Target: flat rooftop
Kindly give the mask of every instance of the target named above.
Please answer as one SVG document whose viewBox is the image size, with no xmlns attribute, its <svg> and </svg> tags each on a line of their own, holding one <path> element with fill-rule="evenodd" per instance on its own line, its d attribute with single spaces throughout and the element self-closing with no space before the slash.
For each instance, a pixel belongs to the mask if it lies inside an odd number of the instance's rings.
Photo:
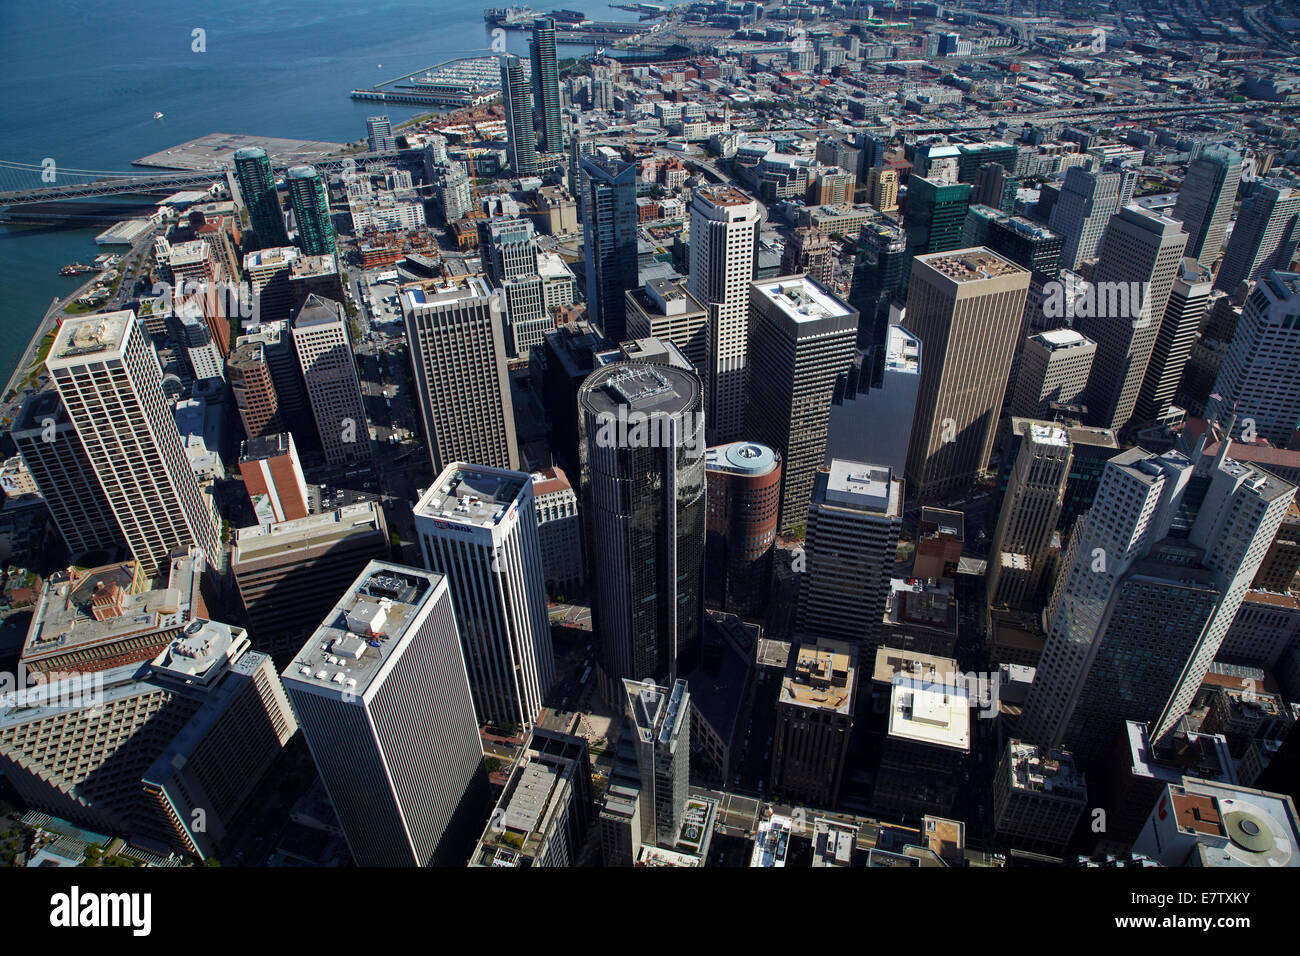
<svg viewBox="0 0 1300 956">
<path fill-rule="evenodd" d="M 428 602 L 443 579 L 443 575 L 384 562 L 372 561 L 330 612 L 283 673 L 283 679 L 339 695 L 362 695 L 367 691 L 387 660 L 401 643 L 421 607 Z"/>
<path fill-rule="evenodd" d="M 892 471 L 889 467 L 841 459 L 833 459 L 828 467 L 820 471 L 816 477 L 812 498 L 813 504 L 893 517 L 901 517 L 902 499 L 901 482 L 894 479 Z"/>
<path fill-rule="evenodd" d="M 257 250 L 247 253 L 244 258 L 244 269 L 272 268 L 276 269 L 291 267 L 298 259 L 301 254 L 297 247 L 274 247 Z"/>
<path fill-rule="evenodd" d="M 453 523 L 489 526 L 497 524 L 511 506 L 517 502 L 530 477 L 525 473 L 456 462 L 444 470 L 416 504 L 415 511 L 416 516 L 440 518 Z"/>
<path fill-rule="evenodd" d="M 967 249 L 917 256 L 916 261 L 925 263 L 948 278 L 960 283 L 979 281 L 1021 274 L 1029 276 L 1029 270 L 1000 256 L 983 246 Z"/>
<path fill-rule="evenodd" d="M 347 505 L 329 512 L 238 529 L 234 533 L 234 552 L 232 561 L 237 564 L 289 553 L 302 549 L 326 545 L 362 532 L 374 533 L 378 527 L 379 502 L 367 501 Z"/>
<path fill-rule="evenodd" d="M 1009 743 L 1009 759 L 1010 785 L 1013 790 L 1043 793 L 1060 799 L 1078 802 L 1086 802 L 1087 792 L 1084 774 L 1076 767 L 1073 756 L 1065 751 L 1055 750 L 1043 751 L 1037 746 L 1013 739 Z"/>
<path fill-rule="evenodd" d="M 928 679 L 897 675 L 892 684 L 889 726 L 889 735 L 921 743 L 958 749 L 968 753 L 970 745 L 970 705 L 966 688 L 957 684 L 931 683 Z"/>
<path fill-rule="evenodd" d="M 1031 338 L 1046 346 L 1050 350 L 1095 346 L 1094 342 L 1076 330 L 1069 328 L 1060 328 L 1039 333 Z"/>
<path fill-rule="evenodd" d="M 64 319 L 46 360 L 57 365 L 77 364 L 88 355 L 120 353 L 131 323 L 136 322 L 134 310 L 117 311 Z"/>
<path fill-rule="evenodd" d="M 812 321 L 825 318 L 852 315 L 853 310 L 833 295 L 823 286 L 809 276 L 789 276 L 769 280 L 755 281 L 752 286 L 762 297 L 776 306 L 784 316 L 796 323 Z"/>
<path fill-rule="evenodd" d="M 857 662 L 855 649 L 849 643 L 822 638 L 814 645 L 800 647 L 791 673 L 783 681 L 779 701 L 845 715 L 851 712 Z"/>
<path fill-rule="evenodd" d="M 453 304 L 469 299 L 491 297 L 491 292 L 482 276 L 473 276 L 457 282 L 437 284 L 423 287 L 404 289 L 401 294 L 403 305 L 409 309 L 431 308 L 444 305 Z"/>
<path fill-rule="evenodd" d="M 288 454 L 292 445 L 292 436 L 287 431 L 270 435 L 262 436 L 244 441 L 241 445 L 240 462 L 248 462 L 257 461 Z"/>
<path fill-rule="evenodd" d="M 919 338 L 900 325 L 892 325 L 887 329 L 885 371 L 919 374 L 921 342 Z"/>
<path fill-rule="evenodd" d="M 678 414 L 699 405 L 702 389 L 699 378 L 690 371 L 674 367 L 632 362 L 616 362 L 593 371 L 579 390 L 579 403 L 594 413 L 616 414 L 620 407 L 646 413 Z"/>
<path fill-rule="evenodd" d="M 208 684 L 226 670 L 225 664 L 250 644 L 244 629 L 197 617 L 184 626 L 179 634 L 153 661 L 153 670 L 161 675 L 189 683 Z"/>
</svg>

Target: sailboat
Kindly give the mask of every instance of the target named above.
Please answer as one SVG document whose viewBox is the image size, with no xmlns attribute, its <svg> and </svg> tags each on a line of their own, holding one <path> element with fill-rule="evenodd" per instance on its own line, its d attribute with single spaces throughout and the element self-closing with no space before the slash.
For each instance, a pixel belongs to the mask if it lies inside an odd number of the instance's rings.
<svg viewBox="0 0 1300 956">
<path fill-rule="evenodd" d="M 153 120 L 160 120 L 164 118 L 164 113 L 158 111 L 153 114 Z"/>
</svg>

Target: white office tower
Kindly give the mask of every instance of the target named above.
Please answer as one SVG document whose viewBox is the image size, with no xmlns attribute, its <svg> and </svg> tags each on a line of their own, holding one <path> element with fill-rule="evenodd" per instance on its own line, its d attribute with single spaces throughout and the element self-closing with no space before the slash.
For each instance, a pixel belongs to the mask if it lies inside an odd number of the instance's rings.
<svg viewBox="0 0 1300 956">
<path fill-rule="evenodd" d="M 853 366 L 859 314 L 810 276 L 793 276 L 765 280 L 751 284 L 746 427 L 747 439 L 764 444 L 778 453 L 782 462 L 779 530 L 791 531 L 805 520 L 815 473 L 824 463 L 830 405 L 840 376 Z"/>
<path fill-rule="evenodd" d="M 890 469 L 855 461 L 832 460 L 828 468 L 817 472 L 808 509 L 804 572 L 801 577 L 795 630 L 801 633 L 846 639 L 869 649 L 877 645 L 891 585 L 902 522 L 904 483 Z"/>
<path fill-rule="evenodd" d="M 641 784 L 640 811 L 642 844 L 659 844 L 671 847 L 676 843 L 689 790 L 690 714 L 690 695 L 685 680 L 677 680 L 669 687 L 624 679 L 623 686 Z"/>
<path fill-rule="evenodd" d="M 1132 416 L 1188 238 L 1179 221 L 1132 205 L 1114 216 L 1106 232 L 1099 259 L 1092 273 L 1093 305 L 1075 319 L 1074 327 L 1097 343 L 1086 395 L 1089 424 L 1120 431 Z"/>
<path fill-rule="evenodd" d="M 45 362 L 129 549 L 150 578 L 166 577 L 171 553 L 197 544 L 213 567 L 221 567 L 220 533 L 187 456 L 163 389 L 163 375 L 155 352 L 133 311 L 126 310 L 64 320 Z"/>
<path fill-rule="evenodd" d="M 302 304 L 292 322 L 292 334 L 305 385 L 307 399 L 312 411 L 326 459 L 330 464 L 368 462 L 371 457 L 370 434 L 345 313 L 341 303 L 312 294 Z"/>
<path fill-rule="evenodd" d="M 922 341 L 900 325 L 892 325 L 887 328 L 883 379 L 880 388 L 870 388 L 871 370 L 868 357 L 842 375 L 830 405 L 825 461 L 828 465 L 835 458 L 857 461 L 873 461 L 900 475 L 904 473 L 920 381 Z"/>
<path fill-rule="evenodd" d="M 1122 183 L 1122 174 L 1116 171 L 1071 167 L 1067 172 L 1057 200 L 1053 207 L 1049 223 L 1051 231 L 1063 237 L 1064 241 L 1060 264 L 1064 269 L 1076 270 L 1080 262 L 1094 256 L 1112 215 L 1119 210 L 1119 193 Z"/>
<path fill-rule="evenodd" d="M 501 312 L 483 279 L 475 276 L 453 284 L 425 289 L 405 289 L 401 301 L 421 417 L 434 469 L 440 472 L 452 461 L 470 461 L 493 467 L 517 469 L 520 461 L 515 431 Z"/>
<path fill-rule="evenodd" d="M 1059 519 L 1073 456 L 1067 428 L 1031 423 L 1022 440 L 999 513 L 999 520 L 991 543 L 986 577 L 988 605 L 1021 607 L 1038 592 L 1045 569 L 1050 562 L 1050 547 Z"/>
<path fill-rule="evenodd" d="M 1071 328 L 1061 328 L 1035 334 L 1026 338 L 1020 361 L 1011 408 L 1011 415 L 1043 420 L 1052 420 L 1052 404 L 1078 404 L 1085 391 L 1097 347 L 1095 342 Z"/>
<path fill-rule="evenodd" d="M 74 560 L 92 552 L 114 553 L 121 539 L 115 515 L 99 483 L 84 447 L 56 391 L 46 390 L 32 395 L 25 401 L 12 427 L 10 434 Z"/>
<path fill-rule="evenodd" d="M 463 866 L 478 833 L 489 797 L 482 749 L 446 576 L 385 562 L 370 561 L 281 676 L 357 866 Z"/>
<path fill-rule="evenodd" d="M 1275 272 L 1257 284 L 1247 299 L 1207 406 L 1207 417 L 1224 417 L 1225 412 L 1236 412 L 1234 434 L 1240 436 L 1254 434 L 1280 447 L 1287 447 L 1300 421 L 1300 274 Z"/>
<path fill-rule="evenodd" d="M 493 280 L 504 296 L 504 316 L 507 348 L 512 357 L 527 357 L 532 347 L 541 343 L 544 334 L 555 326 L 545 307 L 545 298 L 540 268 L 536 236 L 532 223 L 517 219 L 498 219 L 488 223 L 488 248 Z"/>
<path fill-rule="evenodd" d="M 691 206 L 689 293 L 707 309 L 708 368 L 704 370 L 706 393 L 705 413 L 710 446 L 742 439 L 744 430 L 747 335 L 750 305 L 749 288 L 754 276 L 755 246 L 761 219 L 758 203 L 745 193 L 728 185 L 696 189 Z"/>
<path fill-rule="evenodd" d="M 415 506 L 415 525 L 425 565 L 448 578 L 479 724 L 513 725 L 532 730 L 554 678 L 554 660 L 547 613 L 545 582 L 531 477 L 523 473 L 457 462 L 447 466 Z"/>
<path fill-rule="evenodd" d="M 1139 422 L 1160 422 L 1169 414 L 1174 397 L 1193 347 L 1199 337 L 1200 324 L 1206 313 L 1213 280 L 1210 271 L 1193 258 L 1183 258 L 1177 271 L 1135 407 L 1135 416 Z"/>
<path fill-rule="evenodd" d="M 1222 250 L 1228 224 L 1231 220 L 1242 168 L 1242 156 L 1223 146 L 1213 145 L 1206 148 L 1190 163 L 1171 216 L 1183 223 L 1189 238 L 1185 254 L 1210 266 L 1214 263 Z"/>
<path fill-rule="evenodd" d="M 1092 507 L 1076 525 L 1061 565 L 1046 619 L 1047 640 L 1022 716 L 1021 735 L 1041 745 L 1070 749 L 1082 763 L 1094 765 L 1108 754 L 1127 719 L 1150 724 L 1154 741 L 1164 736 L 1186 713 L 1294 496 L 1295 487 L 1226 457 L 1227 441 L 1217 455 L 1192 461 L 1175 451 L 1157 455 L 1135 447 L 1107 462 Z"/>
</svg>

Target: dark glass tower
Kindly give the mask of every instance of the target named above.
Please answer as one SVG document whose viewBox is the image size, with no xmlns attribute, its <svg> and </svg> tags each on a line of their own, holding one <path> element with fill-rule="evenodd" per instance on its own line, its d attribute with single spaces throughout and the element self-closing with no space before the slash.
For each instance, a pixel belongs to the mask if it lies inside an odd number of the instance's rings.
<svg viewBox="0 0 1300 956">
<path fill-rule="evenodd" d="M 259 147 L 244 147 L 234 153 L 235 172 L 240 191 L 249 213 L 250 225 L 261 248 L 282 246 L 288 243 L 280 204 L 275 184 L 275 177 L 266 151 Z"/>
<path fill-rule="evenodd" d="M 636 189 L 636 164 L 607 159 L 598 154 L 581 158 L 582 201 L 584 216 L 584 248 L 588 318 L 610 341 L 619 342 L 625 337 L 625 292 L 638 287 L 638 271 Z"/>
<path fill-rule="evenodd" d="M 502 102 L 507 124 L 507 154 L 509 165 L 515 177 L 531 177 L 537 175 L 536 139 L 533 126 L 531 81 L 522 60 L 515 56 L 503 56 L 499 58 L 501 74 Z"/>
<path fill-rule="evenodd" d="M 561 136 L 561 114 L 554 20 L 548 17 L 537 19 L 534 23 L 531 50 L 533 95 L 537 129 L 540 134 L 540 151 L 547 153 L 561 152 L 563 148 Z"/>
<path fill-rule="evenodd" d="M 909 251 L 908 262 L 905 269 L 904 286 L 910 277 L 910 261 L 912 257 L 953 250 L 961 247 L 971 188 L 969 183 L 946 184 L 913 174 L 909 179 L 906 214 L 904 219 Z"/>
<path fill-rule="evenodd" d="M 299 248 L 307 255 L 334 255 L 336 251 L 335 236 L 331 221 L 327 191 L 323 179 L 313 166 L 303 165 L 289 169 L 286 178 L 297 227 Z"/>
<path fill-rule="evenodd" d="M 623 678 L 671 684 L 678 674 L 691 672 L 699 661 L 703 607 L 703 561 L 706 521 L 704 420 L 700 379 L 690 370 L 638 362 L 619 362 L 599 368 L 586 379 L 578 395 L 583 510 L 596 634 L 600 635 L 599 657 L 603 691 L 608 701 L 616 701 Z"/>
<path fill-rule="evenodd" d="M 864 225 L 859 236 L 849 303 L 859 313 L 857 347 L 869 353 L 865 363 L 870 369 L 870 387 L 882 388 L 886 351 L 886 339 L 891 301 L 897 296 L 901 298 L 906 261 L 908 257 L 906 233 L 901 227 L 889 222 L 882 221 Z"/>
</svg>

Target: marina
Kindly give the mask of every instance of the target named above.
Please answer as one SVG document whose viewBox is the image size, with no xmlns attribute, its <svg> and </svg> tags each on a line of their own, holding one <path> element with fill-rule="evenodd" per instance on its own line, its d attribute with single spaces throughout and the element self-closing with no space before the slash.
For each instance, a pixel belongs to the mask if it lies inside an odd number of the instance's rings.
<svg viewBox="0 0 1300 956">
<path fill-rule="evenodd" d="M 491 103 L 500 98 L 500 72 L 496 59 L 488 55 L 451 60 L 395 78 L 368 89 L 356 89 L 351 92 L 352 99 L 428 105 L 450 108 L 474 107 Z"/>
</svg>

